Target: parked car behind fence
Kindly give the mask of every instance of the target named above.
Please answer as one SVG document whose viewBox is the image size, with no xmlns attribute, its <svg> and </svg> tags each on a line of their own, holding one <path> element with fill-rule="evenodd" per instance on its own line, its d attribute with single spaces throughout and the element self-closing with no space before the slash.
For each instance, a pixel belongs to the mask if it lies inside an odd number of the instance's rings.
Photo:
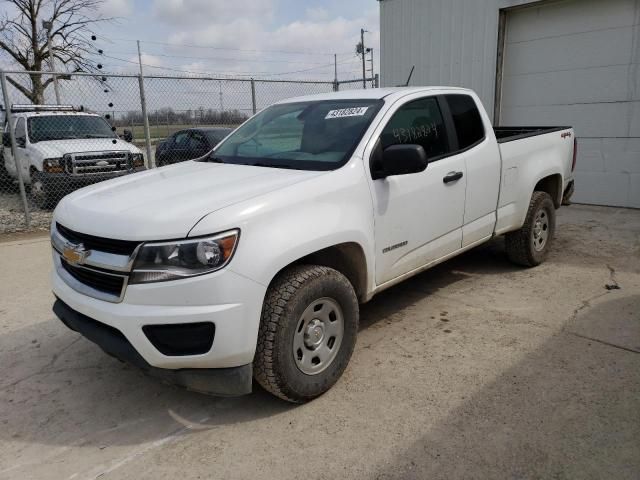
<svg viewBox="0 0 640 480">
<path fill-rule="evenodd" d="M 213 128 L 209 127 L 207 128 L 187 129 L 178 131 L 156 146 L 155 161 L 157 167 L 176 163 L 201 157 L 212 149 L 234 129 L 221 127 Z"/>
</svg>

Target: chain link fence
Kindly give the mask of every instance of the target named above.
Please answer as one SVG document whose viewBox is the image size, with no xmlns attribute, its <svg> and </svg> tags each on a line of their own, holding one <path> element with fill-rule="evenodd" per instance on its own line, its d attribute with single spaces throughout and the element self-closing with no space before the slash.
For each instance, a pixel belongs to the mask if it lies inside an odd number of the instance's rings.
<svg viewBox="0 0 640 480">
<path fill-rule="evenodd" d="M 338 90 L 362 88 L 362 79 L 338 82 L 160 76 L 33 72 L 0 72 L 1 103 L 0 118 L 3 128 L 2 149 L 0 153 L 0 235 L 30 230 L 48 230 L 52 211 L 63 196 L 83 187 L 109 179 L 196 158 L 206 153 L 232 130 L 259 110 L 283 99 Z M 377 84 L 376 78 L 367 80 L 367 87 Z M 58 82 L 58 99 L 53 87 Z"/>
</svg>

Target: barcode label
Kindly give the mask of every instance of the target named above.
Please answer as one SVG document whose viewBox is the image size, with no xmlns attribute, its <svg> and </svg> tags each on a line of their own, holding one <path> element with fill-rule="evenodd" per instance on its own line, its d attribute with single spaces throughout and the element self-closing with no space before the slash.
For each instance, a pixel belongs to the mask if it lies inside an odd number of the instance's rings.
<svg viewBox="0 0 640 480">
<path fill-rule="evenodd" d="M 347 117 L 360 116 L 364 116 L 369 107 L 352 107 L 350 108 L 338 109 L 329 111 L 324 119 L 330 119 Z"/>
</svg>

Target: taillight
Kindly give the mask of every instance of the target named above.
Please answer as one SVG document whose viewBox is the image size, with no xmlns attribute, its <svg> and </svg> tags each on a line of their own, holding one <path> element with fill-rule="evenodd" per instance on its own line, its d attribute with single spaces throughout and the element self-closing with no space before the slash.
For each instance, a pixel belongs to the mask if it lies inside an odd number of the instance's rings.
<svg viewBox="0 0 640 480">
<path fill-rule="evenodd" d="M 574 135 L 573 150 L 573 154 L 571 171 L 573 172 L 575 170 L 577 158 L 577 139 Z"/>
</svg>

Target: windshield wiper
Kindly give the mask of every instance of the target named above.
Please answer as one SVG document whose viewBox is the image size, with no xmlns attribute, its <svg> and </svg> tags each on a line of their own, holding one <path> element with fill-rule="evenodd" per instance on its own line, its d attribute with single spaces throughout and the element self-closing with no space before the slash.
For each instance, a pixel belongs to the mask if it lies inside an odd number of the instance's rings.
<svg viewBox="0 0 640 480">
<path fill-rule="evenodd" d="M 250 166 L 267 167 L 273 168 L 292 169 L 297 169 L 296 167 L 289 165 L 285 164 L 271 163 L 259 162 L 255 162 L 257 163 L 249 164 Z"/>
<path fill-rule="evenodd" d="M 200 161 L 208 162 L 213 163 L 226 163 L 222 158 L 214 156 L 208 156 L 201 158 Z"/>
<path fill-rule="evenodd" d="M 114 138 L 114 137 L 110 135 L 98 134 L 85 134 L 84 133 L 83 138 Z"/>
</svg>

